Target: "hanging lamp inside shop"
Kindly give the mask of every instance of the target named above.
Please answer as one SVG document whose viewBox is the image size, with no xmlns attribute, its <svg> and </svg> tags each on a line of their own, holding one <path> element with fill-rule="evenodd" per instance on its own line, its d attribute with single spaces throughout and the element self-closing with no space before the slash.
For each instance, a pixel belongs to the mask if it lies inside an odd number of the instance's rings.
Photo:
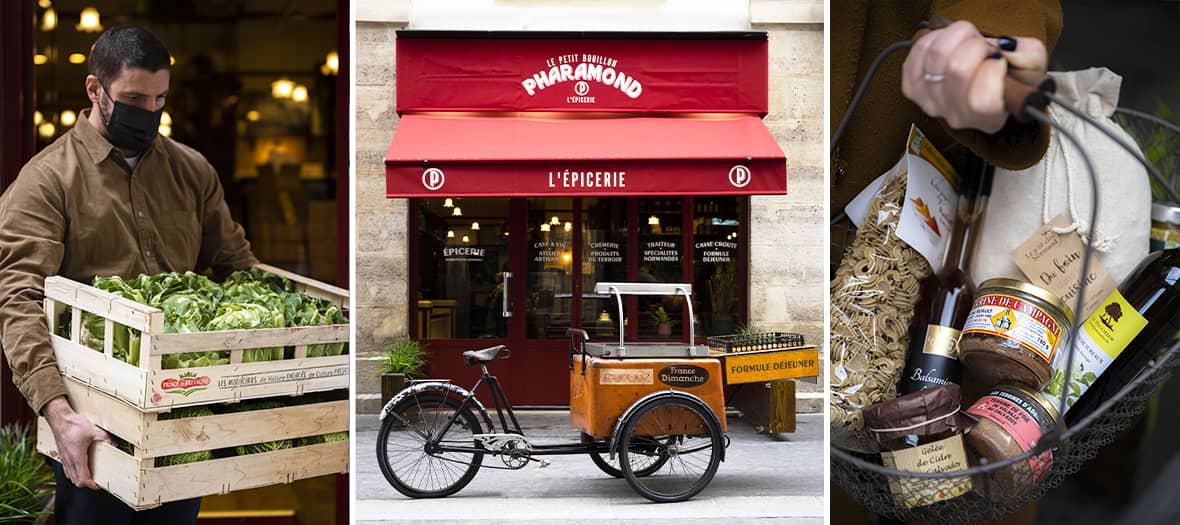
<svg viewBox="0 0 1180 525">
<path fill-rule="evenodd" d="M 653 215 L 648 218 L 648 224 L 650 225 L 657 226 L 661 223 L 658 217 L 654 215 Z"/>
<path fill-rule="evenodd" d="M 101 22 L 101 16 L 98 10 L 93 7 L 86 7 L 81 11 L 79 24 L 75 27 L 78 31 L 89 32 L 99 32 L 103 30 Z"/>
<path fill-rule="evenodd" d="M 446 198 L 443 204 L 444 209 L 445 208 L 453 208 L 454 206 L 453 199 L 451 198 Z"/>
<path fill-rule="evenodd" d="M 540 231 L 545 232 L 547 232 L 551 231 L 551 227 L 548 223 L 544 223 L 540 225 Z"/>
<path fill-rule="evenodd" d="M 476 231 L 480 230 L 480 225 L 478 221 L 473 221 L 470 228 L 471 230 Z"/>
<path fill-rule="evenodd" d="M 57 26 L 57 15 L 55 10 L 50 6 L 45 12 L 42 18 L 41 30 L 46 32 L 53 31 Z"/>
<path fill-rule="evenodd" d="M 272 83 L 272 97 L 280 99 L 286 99 L 292 97 L 295 86 L 292 81 L 285 78 L 281 78 Z"/>
<path fill-rule="evenodd" d="M 462 216 L 462 211 L 460 207 L 457 206 L 453 208 L 452 216 Z"/>
</svg>

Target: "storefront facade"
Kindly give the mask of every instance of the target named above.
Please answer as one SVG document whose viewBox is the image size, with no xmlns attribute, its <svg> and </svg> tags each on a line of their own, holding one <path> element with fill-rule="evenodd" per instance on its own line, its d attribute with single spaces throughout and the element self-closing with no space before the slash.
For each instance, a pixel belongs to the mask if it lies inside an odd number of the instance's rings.
<svg viewBox="0 0 1180 525">
<path fill-rule="evenodd" d="M 742 326 L 821 333 L 822 287 L 812 287 L 814 326 L 768 322 L 766 289 L 756 290 L 752 280 L 775 286 L 755 268 L 768 253 L 755 224 L 782 216 L 774 201 L 788 200 L 784 148 L 761 119 L 772 107 L 768 94 L 769 33 L 759 31 L 547 33 L 483 33 L 381 29 L 358 22 L 358 47 L 370 36 L 392 32 L 395 87 L 392 96 L 398 124 L 381 157 L 375 157 L 362 121 L 366 67 L 358 62 L 358 341 L 361 352 L 377 353 L 390 339 L 405 335 L 426 343 L 431 353 L 430 375 L 465 382 L 475 376 L 459 359 L 460 351 L 496 344 L 508 344 L 514 356 L 496 369 L 515 405 L 561 406 L 568 402 L 568 328 L 584 328 L 594 339 L 611 340 L 620 336 L 618 305 L 593 291 L 595 283 L 610 281 L 688 282 L 693 285 L 694 326 L 686 324 L 688 305 L 678 298 L 633 298 L 623 305 L 622 335 L 628 340 L 682 340 L 730 333 Z M 381 162 L 386 204 L 378 205 L 367 192 L 378 189 L 366 160 Z M 804 237 L 800 246 L 816 253 L 815 278 L 822 281 L 821 242 Z M 359 411 L 366 411 L 366 381 L 358 374 Z M 365 237 L 365 229 L 395 241 L 386 246 Z M 799 233 L 807 226 L 787 220 L 776 225 Z M 366 289 L 396 291 L 380 299 Z M 822 105 L 814 113 L 822 137 Z"/>
</svg>

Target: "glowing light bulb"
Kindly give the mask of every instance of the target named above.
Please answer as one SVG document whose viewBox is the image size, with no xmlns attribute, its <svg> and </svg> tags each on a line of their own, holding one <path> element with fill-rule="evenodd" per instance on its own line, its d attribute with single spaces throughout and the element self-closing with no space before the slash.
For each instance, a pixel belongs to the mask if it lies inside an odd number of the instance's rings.
<svg viewBox="0 0 1180 525">
<path fill-rule="evenodd" d="M 57 26 L 57 14 L 53 8 L 49 7 L 44 14 L 41 26 L 41 30 L 46 32 L 54 30 Z"/>
<path fill-rule="evenodd" d="M 648 224 L 651 225 L 659 225 L 660 221 L 658 217 L 654 215 L 653 215 L 648 218 Z"/>
<path fill-rule="evenodd" d="M 70 110 L 66 110 L 62 112 L 60 119 L 61 123 L 64 127 L 69 127 L 74 125 L 76 121 L 76 115 L 74 111 Z"/>
<path fill-rule="evenodd" d="M 448 208 L 453 208 L 454 204 L 452 198 L 446 198 L 443 204 L 443 207 Z"/>
<path fill-rule="evenodd" d="M 97 32 L 103 30 L 101 23 L 99 11 L 93 7 L 85 7 L 80 14 L 80 21 L 76 28 L 77 30 L 87 32 Z"/>
<path fill-rule="evenodd" d="M 462 216 L 462 212 L 461 207 L 456 206 L 453 210 L 452 215 L 455 216 Z"/>
<path fill-rule="evenodd" d="M 471 226 L 470 230 L 476 231 L 480 230 L 480 226 L 478 222 L 474 221 Z"/>
<path fill-rule="evenodd" d="M 284 78 L 272 82 L 272 96 L 282 99 L 287 98 L 291 98 L 295 87 L 293 82 Z"/>
<path fill-rule="evenodd" d="M 454 238 L 455 236 L 455 234 L 453 230 L 448 230 L 447 234 L 447 238 Z"/>
<path fill-rule="evenodd" d="M 548 232 L 551 231 L 550 225 L 548 223 L 544 223 L 540 225 L 540 231 L 544 232 Z"/>
<path fill-rule="evenodd" d="M 297 85 L 293 90 L 291 95 L 293 100 L 296 102 L 306 102 L 308 98 L 308 92 L 306 87 L 302 85 Z"/>
<path fill-rule="evenodd" d="M 561 221 L 560 221 L 559 217 L 555 216 L 553 216 L 550 220 L 551 225 L 556 225 L 560 224 Z"/>
</svg>

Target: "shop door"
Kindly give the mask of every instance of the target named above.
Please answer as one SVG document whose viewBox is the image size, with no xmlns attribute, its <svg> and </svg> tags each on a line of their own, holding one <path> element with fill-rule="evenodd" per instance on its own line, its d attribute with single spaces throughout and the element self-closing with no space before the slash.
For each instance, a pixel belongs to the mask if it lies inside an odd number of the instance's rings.
<svg viewBox="0 0 1180 525">
<path fill-rule="evenodd" d="M 504 343 L 513 351 L 509 360 L 497 362 L 489 368 L 501 381 L 510 401 L 517 405 L 552 406 L 568 404 L 568 342 L 566 331 L 575 315 L 573 254 L 575 235 L 572 199 L 476 198 L 415 199 L 418 210 L 417 269 L 409 277 L 417 296 L 414 333 L 431 351 L 429 375 L 469 387 L 479 374 L 479 368 L 464 366 L 461 352 Z"/>
<path fill-rule="evenodd" d="M 466 388 L 472 385 L 479 374 L 479 367 L 465 367 L 461 352 L 501 344 L 508 345 L 514 352 L 510 360 L 496 363 L 491 369 L 509 389 L 513 386 L 513 367 L 520 359 L 516 342 L 510 336 L 514 329 L 513 308 L 522 294 L 518 289 L 520 270 L 513 266 L 520 261 L 513 254 L 523 253 L 523 243 L 514 239 L 524 233 L 513 229 L 514 201 L 507 198 L 482 198 L 476 199 L 439 198 L 413 200 L 416 238 L 411 240 L 412 256 L 417 258 L 408 277 L 411 292 L 417 295 L 411 303 L 411 335 L 425 344 L 430 354 L 427 374 L 432 378 L 448 379 Z"/>
</svg>

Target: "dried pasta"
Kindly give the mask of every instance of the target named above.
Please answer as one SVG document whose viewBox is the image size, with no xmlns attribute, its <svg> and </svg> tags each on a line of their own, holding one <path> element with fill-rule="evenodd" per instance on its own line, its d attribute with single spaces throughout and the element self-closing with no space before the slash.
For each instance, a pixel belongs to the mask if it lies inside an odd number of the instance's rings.
<svg viewBox="0 0 1180 525">
<path fill-rule="evenodd" d="M 863 432 L 862 408 L 896 396 L 896 389 L 904 363 L 913 311 L 918 298 L 919 281 L 932 271 L 926 259 L 896 235 L 905 193 L 907 174 L 903 173 L 886 182 L 871 202 L 866 219 L 845 252 L 830 284 L 829 382 L 830 386 L 829 410 L 833 442 L 842 447 L 866 452 L 875 450 L 875 445 Z"/>
</svg>

